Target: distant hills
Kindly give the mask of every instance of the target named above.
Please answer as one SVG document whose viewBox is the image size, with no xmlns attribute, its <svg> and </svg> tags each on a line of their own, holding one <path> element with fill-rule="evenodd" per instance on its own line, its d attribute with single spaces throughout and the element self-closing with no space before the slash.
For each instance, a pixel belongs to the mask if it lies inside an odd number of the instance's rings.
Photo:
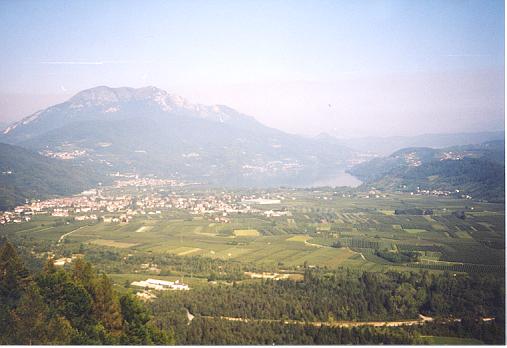
<svg viewBox="0 0 507 348">
<path fill-rule="evenodd" d="M 340 144 L 361 152 L 370 152 L 383 156 L 387 156 L 400 149 L 411 147 L 420 147 L 443 148 L 460 145 L 477 144 L 490 141 L 505 139 L 505 131 L 493 131 L 489 132 L 454 133 L 450 134 L 426 134 L 415 136 L 402 136 L 380 137 L 367 137 L 347 139 L 340 139 Z"/>
<path fill-rule="evenodd" d="M 381 153 L 405 144 L 412 145 L 383 158 L 378 158 L 352 168 L 349 172 L 365 182 L 388 188 L 417 187 L 456 189 L 460 188 L 477 198 L 498 196 L 503 183 L 503 132 L 499 132 L 342 140 L 325 134 L 311 139 L 267 127 L 248 116 L 223 105 L 204 105 L 191 103 L 183 98 L 154 87 L 134 88 L 113 88 L 102 86 L 80 92 L 65 102 L 37 112 L 5 128 L 0 137 L 2 171 L 16 174 L 3 174 L 0 182 L 1 198 L 0 208 L 17 204 L 28 198 L 73 193 L 99 182 L 109 180 L 111 173 L 123 172 L 177 179 L 218 186 L 238 187 L 303 186 L 331 179 L 345 170 L 365 151 Z M 481 140 L 501 139 L 477 145 L 446 147 L 445 145 L 475 144 Z M 444 147 L 436 150 L 429 147 Z"/>
<path fill-rule="evenodd" d="M 65 195 L 77 193 L 96 185 L 105 178 L 87 166 L 46 157 L 17 146 L 0 143 L 0 211 L 9 209 L 20 204 L 24 204 L 26 199 L 40 199 L 58 195 Z"/>
<path fill-rule="evenodd" d="M 0 141 L 24 147 L 39 152 L 48 152 L 60 154 L 71 153 L 77 154 L 71 161 L 106 166 L 111 171 L 132 172 L 197 181 L 214 185 L 243 186 L 300 185 L 320 179 L 323 173 L 337 172 L 354 153 L 347 147 L 331 139 L 311 139 L 289 134 L 264 126 L 253 118 L 222 105 L 209 106 L 192 103 L 154 87 L 134 88 L 111 88 L 102 86 L 80 92 L 66 102 L 42 110 L 7 127 L 0 137 Z"/>
<path fill-rule="evenodd" d="M 407 148 L 397 151 L 389 156 L 375 159 L 355 166 L 349 172 L 371 186 L 383 189 L 393 189 L 409 191 L 415 191 L 418 187 L 422 190 L 435 190 L 452 191 L 459 190 L 460 194 L 466 194 L 475 198 L 496 201 L 504 201 L 505 185 L 504 141 L 492 141 L 476 145 L 455 146 L 442 149 L 420 148 Z"/>
</svg>

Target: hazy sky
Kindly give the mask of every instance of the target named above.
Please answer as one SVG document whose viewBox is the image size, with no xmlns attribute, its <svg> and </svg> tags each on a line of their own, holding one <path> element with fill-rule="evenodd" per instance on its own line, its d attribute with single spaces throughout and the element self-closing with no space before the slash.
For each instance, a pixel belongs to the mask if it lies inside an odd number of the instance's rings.
<svg viewBox="0 0 507 348">
<path fill-rule="evenodd" d="M 0 122 L 14 120 L 67 98 L 78 91 L 99 85 L 139 87 L 153 85 L 196 102 L 208 104 L 225 104 L 251 115 L 265 124 L 291 132 L 311 135 L 324 132 L 345 136 L 418 134 L 504 129 L 504 1 L 429 0 L 381 1 L 354 0 L 344 1 L 270 1 L 264 0 L 186 1 L 50 1 L 0 0 Z"/>
</svg>

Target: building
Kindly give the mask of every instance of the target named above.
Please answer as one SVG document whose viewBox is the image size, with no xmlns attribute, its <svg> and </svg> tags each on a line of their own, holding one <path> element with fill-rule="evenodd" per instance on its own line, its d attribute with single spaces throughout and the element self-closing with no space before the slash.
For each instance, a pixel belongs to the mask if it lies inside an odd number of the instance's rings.
<svg viewBox="0 0 507 348">
<path fill-rule="evenodd" d="M 132 286 L 136 286 L 156 290 L 162 291 L 169 290 L 190 290 L 189 286 L 185 284 L 181 283 L 177 280 L 174 282 L 155 279 L 148 279 L 144 281 L 135 281 L 131 283 Z"/>
</svg>

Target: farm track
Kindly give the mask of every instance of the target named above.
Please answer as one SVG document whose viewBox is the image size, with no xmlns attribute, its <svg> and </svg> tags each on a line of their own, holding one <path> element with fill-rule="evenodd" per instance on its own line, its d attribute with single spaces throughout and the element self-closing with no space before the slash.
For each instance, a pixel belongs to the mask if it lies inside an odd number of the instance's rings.
<svg viewBox="0 0 507 348">
<path fill-rule="evenodd" d="M 311 243 L 306 240 L 304 242 L 305 245 L 318 248 L 327 248 L 325 247 L 327 246 L 317 244 Z M 330 247 L 326 247 L 328 248 L 330 248 Z"/>
<path fill-rule="evenodd" d="M 356 254 L 359 254 L 361 256 L 362 260 L 367 261 L 367 260 L 362 252 L 355 251 L 350 248 L 351 247 L 346 247 L 348 250 Z"/>
<path fill-rule="evenodd" d="M 60 245 L 67 236 L 79 230 L 84 227 L 88 227 L 86 226 L 80 226 L 82 227 L 78 227 L 78 228 L 71 231 L 67 233 L 66 233 L 60 237 L 57 243 L 57 245 Z"/>
</svg>

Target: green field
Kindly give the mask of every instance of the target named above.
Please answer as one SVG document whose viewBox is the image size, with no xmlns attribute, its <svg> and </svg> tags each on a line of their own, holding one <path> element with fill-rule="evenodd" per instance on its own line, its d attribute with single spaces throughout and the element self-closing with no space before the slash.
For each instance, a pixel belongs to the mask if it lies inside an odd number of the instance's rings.
<svg viewBox="0 0 507 348">
<path fill-rule="evenodd" d="M 57 256 L 82 249 L 91 250 L 108 250 L 119 256 L 133 254 L 146 259 L 153 255 L 172 255 L 180 257 L 201 257 L 240 263 L 270 270 L 280 268 L 297 269 L 305 265 L 333 268 L 344 267 L 378 271 L 383 270 L 415 271 L 419 270 L 463 272 L 502 272 L 504 262 L 504 205 L 446 198 L 390 194 L 384 198 L 364 199 L 360 197 L 342 198 L 331 190 L 313 191 L 296 190 L 286 191 L 281 190 L 276 193 L 288 197 L 276 208 L 291 212 L 289 217 L 265 217 L 262 212 L 255 214 L 229 214 L 227 222 L 220 222 L 208 215 L 197 216 L 180 209 L 162 209 L 161 215 L 137 215 L 129 223 L 77 222 L 70 219 L 36 215 L 31 222 L 1 226 L 0 233 L 31 247 L 35 254 L 51 250 Z M 418 262 L 394 262 L 378 256 L 378 250 L 390 250 L 396 253 L 416 252 L 421 256 Z M 408 208 L 433 209 L 433 215 L 395 215 L 395 209 Z M 180 195 L 199 198 L 200 192 L 184 191 Z M 452 213 L 459 210 L 465 211 L 465 219 L 459 219 Z M 118 263 L 115 269 L 133 268 Z M 57 241 L 68 232 L 61 244 Z"/>
<path fill-rule="evenodd" d="M 234 230 L 234 235 L 237 236 L 241 237 L 242 236 L 259 236 L 259 232 L 257 230 L 253 229 L 237 229 L 239 230 Z"/>
</svg>

